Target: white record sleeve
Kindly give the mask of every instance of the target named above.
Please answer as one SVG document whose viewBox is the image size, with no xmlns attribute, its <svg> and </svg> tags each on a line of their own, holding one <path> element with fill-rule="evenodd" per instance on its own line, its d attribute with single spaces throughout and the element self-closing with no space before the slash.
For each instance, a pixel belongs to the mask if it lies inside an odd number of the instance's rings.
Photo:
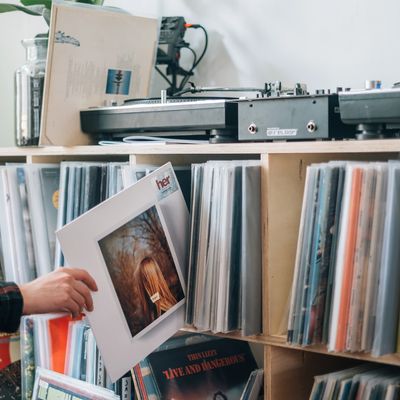
<svg viewBox="0 0 400 400">
<path fill-rule="evenodd" d="M 189 237 L 189 213 L 171 164 L 167 163 L 136 183 L 95 207 L 56 232 L 68 265 L 86 269 L 96 281 L 99 291 L 93 293 L 94 311 L 87 314 L 108 373 L 114 382 L 166 340 L 184 326 L 185 281 L 187 260 L 187 241 Z M 149 276 L 158 276 L 151 280 Z"/>
</svg>

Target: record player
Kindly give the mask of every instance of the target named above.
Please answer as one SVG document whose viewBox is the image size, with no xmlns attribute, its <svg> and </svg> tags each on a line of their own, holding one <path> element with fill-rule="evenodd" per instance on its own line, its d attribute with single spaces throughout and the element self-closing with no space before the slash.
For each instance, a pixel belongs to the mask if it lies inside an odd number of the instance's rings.
<svg viewBox="0 0 400 400">
<path fill-rule="evenodd" d="M 400 130 L 400 83 L 395 83 L 392 88 L 382 88 L 380 81 L 366 81 L 364 89 L 347 91 L 339 94 L 340 113 L 342 121 L 347 124 L 355 127 L 357 139 L 372 139 L 390 137 L 398 137 Z"/>
<path fill-rule="evenodd" d="M 193 97 L 184 97 L 168 98 L 162 99 L 141 99 L 129 101 L 120 106 L 96 107 L 81 111 L 81 127 L 83 131 L 94 136 L 100 140 L 118 140 L 127 136 L 138 135 L 156 136 L 169 138 L 178 137 L 183 137 L 207 139 L 211 142 L 231 142 L 237 140 L 237 104 L 229 99 L 225 98 Z"/>
<path fill-rule="evenodd" d="M 400 128 L 400 85 L 387 89 L 376 88 L 358 91 L 349 90 L 332 93 L 328 90 L 319 90 L 309 95 L 304 84 L 296 84 L 290 88 L 283 88 L 280 82 L 265 84 L 265 88 L 199 88 L 193 87 L 189 89 L 191 96 L 176 96 L 167 98 L 165 93 L 158 99 L 139 99 L 128 101 L 121 105 L 112 105 L 108 107 L 95 107 L 80 111 L 82 130 L 100 140 L 118 140 L 131 135 L 205 139 L 212 143 L 231 142 L 255 142 L 276 141 L 365 139 L 398 135 Z M 208 91 L 230 91 L 257 92 L 256 96 L 238 97 L 210 97 L 192 96 L 195 94 Z"/>
</svg>

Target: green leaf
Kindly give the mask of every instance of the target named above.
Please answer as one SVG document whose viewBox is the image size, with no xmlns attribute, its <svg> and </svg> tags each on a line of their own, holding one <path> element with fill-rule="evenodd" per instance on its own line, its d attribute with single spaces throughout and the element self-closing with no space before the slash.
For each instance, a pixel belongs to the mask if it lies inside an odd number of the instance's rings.
<svg viewBox="0 0 400 400">
<path fill-rule="evenodd" d="M 26 6 L 39 5 L 44 5 L 47 9 L 51 9 L 52 0 L 21 0 L 21 3 Z"/>
<path fill-rule="evenodd" d="M 15 11 L 22 11 L 28 14 L 37 16 L 41 16 L 43 14 L 42 13 L 31 9 L 27 7 L 25 7 L 18 5 L 5 3 L 1 3 L 3 4 L 0 4 L 0 13 Z"/>
</svg>

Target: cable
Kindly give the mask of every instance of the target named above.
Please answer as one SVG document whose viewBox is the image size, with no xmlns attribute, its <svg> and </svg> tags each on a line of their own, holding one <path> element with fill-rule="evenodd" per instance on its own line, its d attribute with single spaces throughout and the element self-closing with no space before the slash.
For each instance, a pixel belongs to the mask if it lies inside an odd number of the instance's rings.
<svg viewBox="0 0 400 400">
<path fill-rule="evenodd" d="M 184 25 L 188 28 L 197 29 L 199 28 L 203 30 L 205 37 L 205 43 L 203 51 L 201 55 L 194 66 L 194 68 L 200 63 L 204 56 L 208 47 L 208 34 L 205 28 L 200 24 L 186 24 Z"/>
<path fill-rule="evenodd" d="M 208 46 L 208 34 L 205 28 L 200 24 L 185 24 L 186 29 L 187 28 L 197 29 L 201 28 L 204 33 L 205 37 L 205 42 L 203 50 L 200 56 L 197 60 L 195 60 L 191 68 L 186 75 L 182 80 L 178 88 L 179 92 L 178 93 L 182 91 L 184 87 L 187 83 L 189 78 L 193 75 L 193 71 L 201 61 L 203 58 L 207 50 Z M 196 54 L 194 50 L 189 47 L 186 48 L 188 48 L 194 53 L 192 54 Z"/>
<path fill-rule="evenodd" d="M 183 47 L 186 48 L 191 51 L 194 57 L 192 65 L 190 69 L 185 75 L 182 79 L 182 80 L 179 86 L 178 90 L 182 90 L 182 89 L 186 84 L 189 78 L 193 75 L 193 71 L 195 66 L 197 62 L 197 55 L 194 50 L 190 47 L 188 46 Z"/>
</svg>

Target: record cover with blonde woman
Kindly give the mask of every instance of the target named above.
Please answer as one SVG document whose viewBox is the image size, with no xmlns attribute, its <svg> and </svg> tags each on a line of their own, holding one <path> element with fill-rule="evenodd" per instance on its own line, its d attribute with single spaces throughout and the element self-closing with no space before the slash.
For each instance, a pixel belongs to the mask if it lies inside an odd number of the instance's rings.
<svg viewBox="0 0 400 400">
<path fill-rule="evenodd" d="M 88 313 L 88 318 L 104 361 L 107 371 L 113 380 L 117 380 L 162 343 L 184 326 L 185 283 L 187 260 L 187 241 L 189 237 L 189 213 L 183 195 L 171 164 L 167 163 L 131 186 L 102 203 L 63 227 L 56 233 L 68 265 L 87 269 L 96 281 L 99 290 L 93 294 L 94 312 Z"/>
</svg>

